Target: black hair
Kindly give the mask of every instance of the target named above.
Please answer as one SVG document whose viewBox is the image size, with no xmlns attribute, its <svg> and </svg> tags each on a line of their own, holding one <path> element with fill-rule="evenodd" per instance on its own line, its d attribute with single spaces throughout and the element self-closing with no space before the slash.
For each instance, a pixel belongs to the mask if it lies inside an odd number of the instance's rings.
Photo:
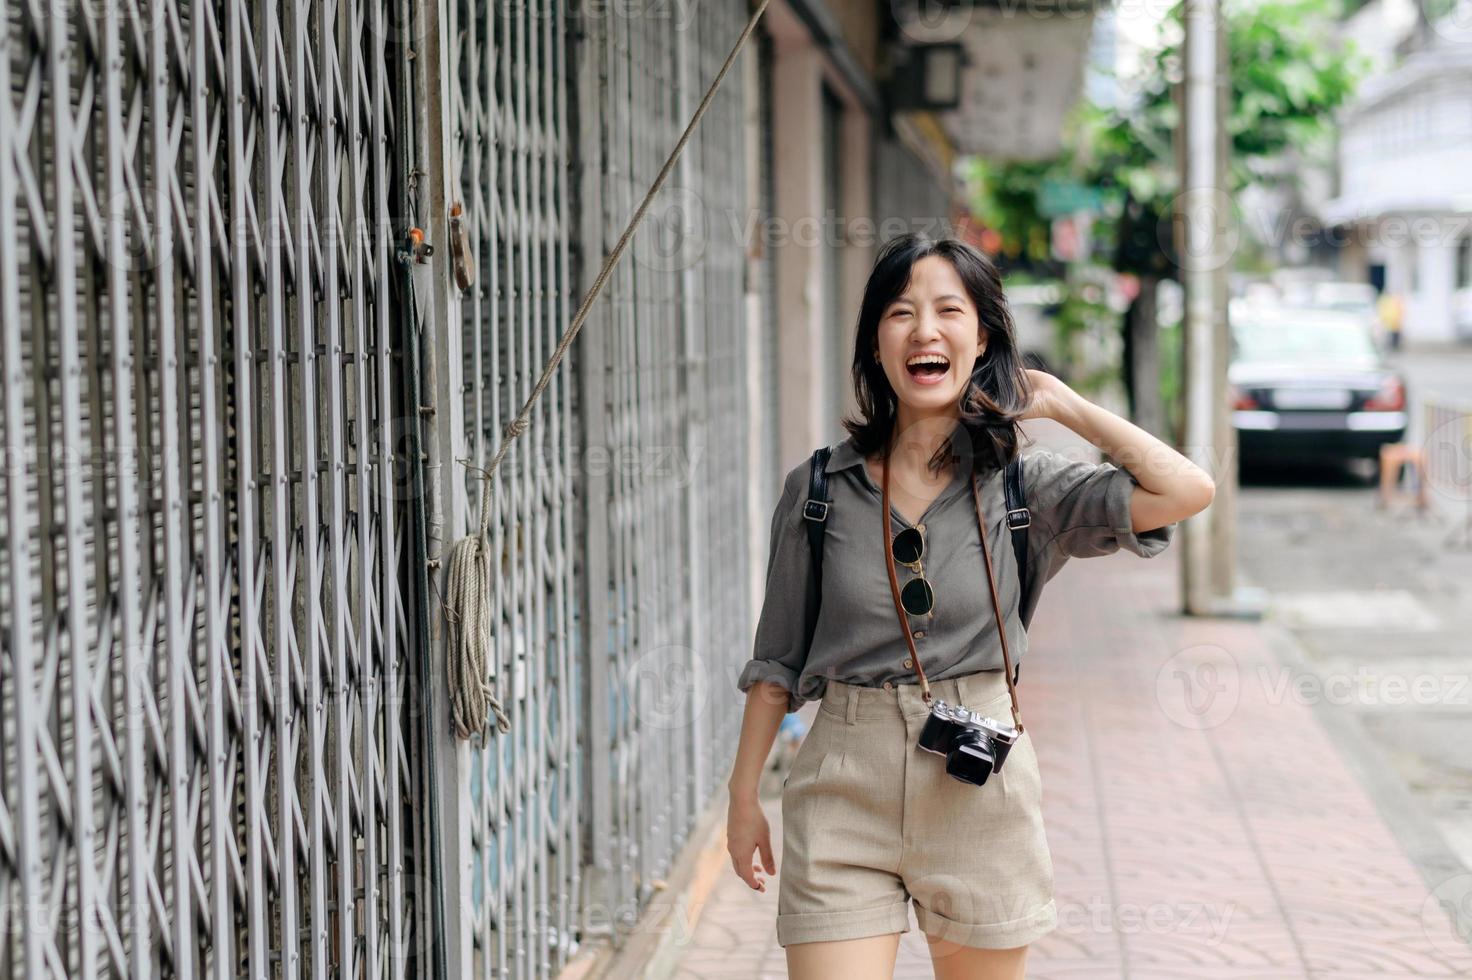
<svg viewBox="0 0 1472 980">
<path fill-rule="evenodd" d="M 875 360 L 879 326 L 886 310 L 908 287 L 915 263 L 929 256 L 943 257 L 954 267 L 974 305 L 986 342 L 985 352 L 977 360 L 960 401 L 959 431 L 968 435 L 970 445 L 955 445 L 955 435 L 928 461 L 932 469 L 939 469 L 956 455 L 969 455 L 974 465 L 1004 467 L 1020 449 L 1019 415 L 1031 399 L 1031 388 L 1017 342 L 1015 325 L 1003 292 L 1000 273 L 989 258 L 965 242 L 951 238 L 931 239 L 908 233 L 883 245 L 866 285 L 858 320 L 851 376 L 861 418 L 844 418 L 843 424 L 864 456 L 889 449 L 897 419 L 898 399 L 881 364 Z"/>
</svg>

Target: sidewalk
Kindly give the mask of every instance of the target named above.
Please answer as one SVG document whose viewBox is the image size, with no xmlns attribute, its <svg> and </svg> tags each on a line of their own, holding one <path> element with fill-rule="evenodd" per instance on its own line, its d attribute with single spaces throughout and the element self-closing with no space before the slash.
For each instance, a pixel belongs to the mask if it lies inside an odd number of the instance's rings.
<svg viewBox="0 0 1472 980">
<path fill-rule="evenodd" d="M 1447 910 L 1460 907 L 1463 934 L 1472 918 L 1472 877 L 1462 873 L 1428 887 L 1311 707 L 1285 692 L 1296 668 L 1280 657 L 1287 634 L 1269 624 L 1178 617 L 1179 542 L 1149 562 L 1127 554 L 1073 562 L 1050 583 L 1032 631 L 1019 694 L 1043 772 L 1045 819 L 1055 866 L 1060 927 L 1030 949 L 1028 978 L 1179 980 L 1472 976 L 1472 948 L 1458 938 Z M 786 956 L 775 940 L 776 878 L 764 896 L 749 890 L 727 867 L 702 913 L 676 976 L 689 980 L 784 977 Z M 896 978 L 931 978 L 926 942 L 912 921 L 902 940 Z M 766 802 L 781 872 L 780 801 Z"/>
</svg>

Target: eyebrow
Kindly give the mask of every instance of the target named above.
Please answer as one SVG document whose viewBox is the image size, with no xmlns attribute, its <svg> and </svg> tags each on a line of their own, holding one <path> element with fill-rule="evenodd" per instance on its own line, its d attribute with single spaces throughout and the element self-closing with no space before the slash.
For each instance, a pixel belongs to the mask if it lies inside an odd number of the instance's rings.
<svg viewBox="0 0 1472 980">
<path fill-rule="evenodd" d="M 936 298 L 934 302 L 950 302 L 965 303 L 965 298 L 954 294 L 946 294 Z M 890 306 L 896 306 L 902 304 L 911 305 L 915 305 L 915 301 L 907 297 L 903 296 L 892 300 Z"/>
</svg>

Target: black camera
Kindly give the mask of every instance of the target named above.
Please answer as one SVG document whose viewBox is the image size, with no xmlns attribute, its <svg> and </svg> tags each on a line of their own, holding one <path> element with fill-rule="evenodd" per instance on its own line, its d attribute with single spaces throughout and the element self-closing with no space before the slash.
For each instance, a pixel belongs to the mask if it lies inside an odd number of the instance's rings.
<svg viewBox="0 0 1472 980">
<path fill-rule="evenodd" d="M 958 780 L 980 786 L 984 783 L 992 772 L 1000 770 L 1010 749 L 1020 735 L 1017 728 L 978 714 L 960 705 L 952 705 L 935 698 L 918 739 L 919 748 L 945 756 L 947 773 Z"/>
</svg>

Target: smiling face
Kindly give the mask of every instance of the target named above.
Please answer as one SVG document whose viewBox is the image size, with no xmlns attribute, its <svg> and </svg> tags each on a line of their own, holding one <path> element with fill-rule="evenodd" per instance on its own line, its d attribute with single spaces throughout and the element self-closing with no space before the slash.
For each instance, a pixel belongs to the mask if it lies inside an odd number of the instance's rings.
<svg viewBox="0 0 1472 980">
<path fill-rule="evenodd" d="M 901 419 L 957 412 L 977 358 L 985 349 L 977 309 L 954 266 L 945 257 L 930 255 L 914 263 L 907 288 L 886 307 L 878 324 L 877 340 L 880 363 L 898 399 Z"/>
</svg>

